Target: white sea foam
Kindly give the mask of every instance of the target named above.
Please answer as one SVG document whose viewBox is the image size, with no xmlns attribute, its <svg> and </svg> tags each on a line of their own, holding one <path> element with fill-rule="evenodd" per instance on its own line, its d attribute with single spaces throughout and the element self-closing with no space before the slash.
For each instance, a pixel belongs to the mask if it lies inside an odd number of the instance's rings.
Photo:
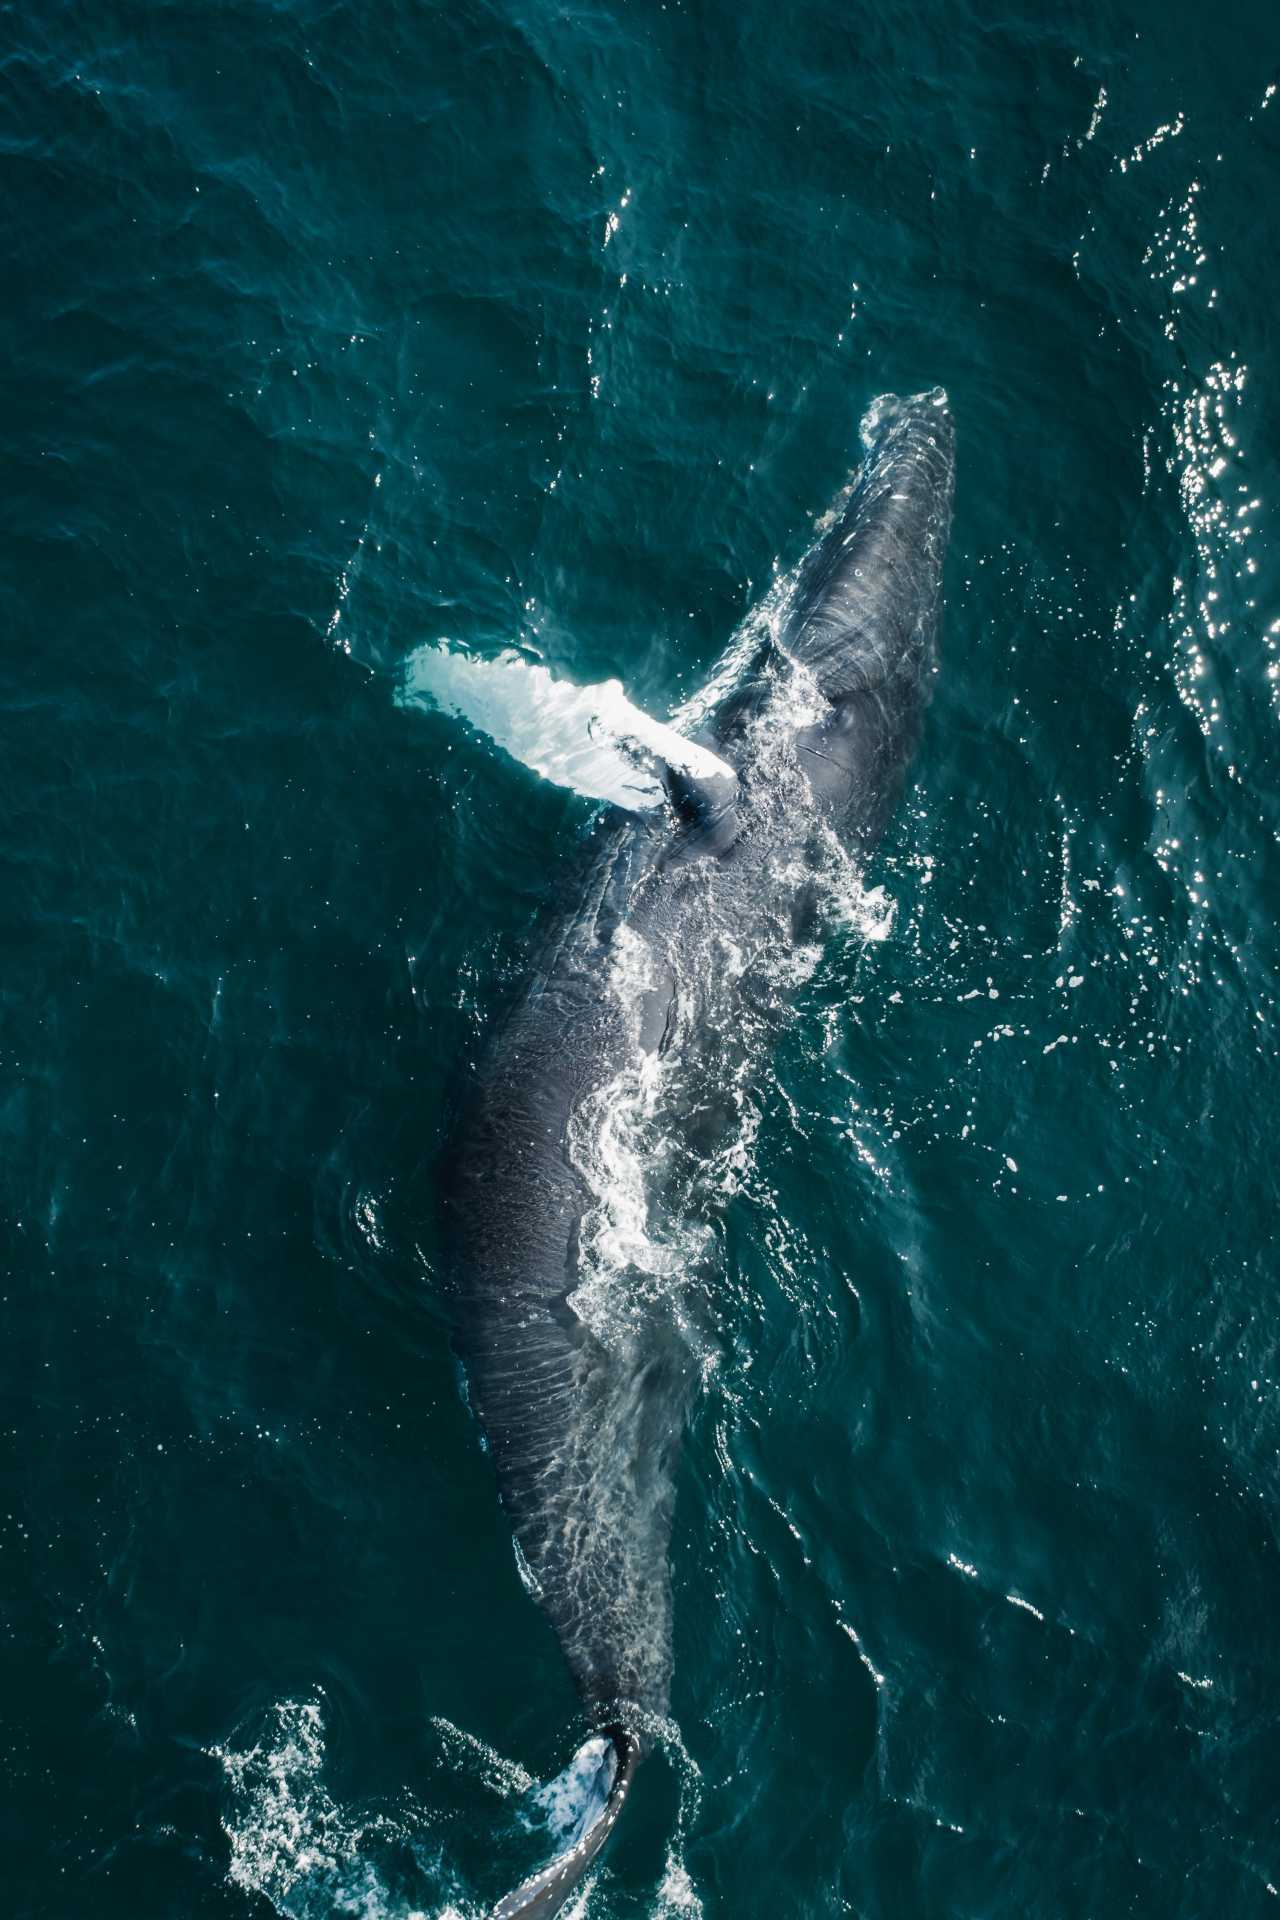
<svg viewBox="0 0 1280 1920">
<path fill-rule="evenodd" d="M 667 1852 L 662 1880 L 658 1889 L 655 1920 L 702 1920 L 704 1908 L 679 1851 L 672 1845 Z"/>
<path fill-rule="evenodd" d="M 345 1920 L 428 1920 L 428 1913 L 390 1891 L 371 1856 L 379 1844 L 406 1838 L 406 1830 L 384 1813 L 363 1820 L 340 1807 L 322 1782 L 325 1747 L 322 1704 L 314 1700 L 278 1702 L 260 1739 L 247 1748 L 217 1747 L 210 1751 L 222 1766 L 231 1804 L 222 1821 L 231 1851 L 228 1880 L 244 1893 L 259 1895 L 287 1920 L 319 1920 L 320 1915 Z M 458 1906 L 433 1907 L 429 1920 L 465 1920 Z"/>
<path fill-rule="evenodd" d="M 503 1797 L 513 1797 L 528 1792 L 535 1784 L 534 1777 L 520 1764 L 503 1756 L 492 1746 L 440 1716 L 433 1716 L 429 1722 L 439 1735 L 450 1763 L 456 1770 L 472 1772 L 488 1790 Z"/>
<path fill-rule="evenodd" d="M 743 831 L 758 837 L 770 884 L 734 895 L 735 880 L 705 862 L 674 920 L 638 928 L 623 922 L 612 936 L 609 986 L 631 1034 L 631 1045 L 615 1076 L 579 1104 L 570 1124 L 570 1152 L 594 1199 L 580 1226 L 578 1285 L 570 1299 L 579 1316 L 606 1346 L 634 1338 L 640 1317 L 659 1308 L 706 1370 L 709 1348 L 699 1329 L 698 1295 L 705 1287 L 714 1235 L 706 1216 L 751 1179 L 772 1042 L 823 957 L 819 937 L 796 937 L 791 904 L 813 889 L 821 919 L 867 942 L 885 939 L 896 909 L 881 887 L 866 888 L 862 868 L 820 814 L 794 747 L 795 734 L 821 720 L 827 705 L 810 671 L 777 650 L 760 665 L 760 695 L 740 748 Z M 739 630 L 711 684 L 721 699 L 759 652 L 760 632 L 780 619 L 795 585 L 793 574 L 778 581 L 763 607 Z M 641 1043 L 646 1008 L 655 992 L 668 997 L 661 1047 Z M 676 711 L 675 723 L 688 727 L 706 718 L 701 700 Z M 702 1113 L 715 1115 L 691 1147 L 685 1121 Z"/>
<path fill-rule="evenodd" d="M 243 1745 L 233 1741 L 210 1750 L 222 1769 L 228 1797 L 222 1824 L 231 1850 L 227 1880 L 243 1893 L 260 1896 L 284 1920 L 479 1920 L 489 1906 L 476 1900 L 430 1830 L 433 1823 L 425 1808 L 407 1791 L 394 1805 L 369 1814 L 341 1805 L 327 1788 L 323 1697 L 277 1702 L 255 1739 Z M 439 1739 L 439 1767 L 462 1778 L 469 1792 L 495 1795 L 526 1826 L 547 1821 L 556 1835 L 588 1817 L 605 1742 L 588 1743 L 564 1774 L 541 1790 L 526 1769 L 446 1719 L 429 1722 Z M 403 1886 L 406 1853 L 416 1864 L 412 1886 Z M 523 1798 L 534 1818 L 520 1818 Z"/>
</svg>

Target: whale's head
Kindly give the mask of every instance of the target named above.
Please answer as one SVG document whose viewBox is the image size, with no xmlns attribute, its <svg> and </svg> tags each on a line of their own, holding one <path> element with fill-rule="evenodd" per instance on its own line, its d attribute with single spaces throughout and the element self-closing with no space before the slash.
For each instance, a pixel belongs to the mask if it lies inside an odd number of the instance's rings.
<svg viewBox="0 0 1280 1920">
<path fill-rule="evenodd" d="M 940 388 L 908 397 L 882 396 L 868 409 L 860 427 L 865 454 L 844 511 L 803 565 L 782 637 L 786 651 L 811 672 L 823 694 L 832 702 L 918 675 L 933 664 L 943 560 L 950 526 L 954 468 L 954 427 L 946 394 Z"/>
<path fill-rule="evenodd" d="M 946 392 L 937 389 L 905 397 L 883 395 L 866 411 L 861 430 L 865 455 L 843 512 L 802 567 L 782 635 L 783 649 L 808 673 L 827 706 L 820 720 L 798 732 L 795 742 L 823 811 L 850 841 L 868 844 L 882 828 L 903 768 L 914 749 L 936 671 L 943 560 L 950 528 L 954 469 L 954 427 Z"/>
</svg>

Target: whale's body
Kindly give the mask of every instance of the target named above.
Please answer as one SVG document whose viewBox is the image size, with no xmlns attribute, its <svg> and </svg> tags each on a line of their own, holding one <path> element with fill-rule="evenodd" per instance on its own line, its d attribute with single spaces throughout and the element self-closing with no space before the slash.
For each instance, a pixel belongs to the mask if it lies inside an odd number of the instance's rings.
<svg viewBox="0 0 1280 1920">
<path fill-rule="evenodd" d="M 677 783 L 672 812 L 602 822 L 573 903 L 546 931 L 525 993 L 488 1041 L 455 1141 L 447 1193 L 457 1268 L 460 1353 L 528 1582 L 552 1621 L 594 1728 L 605 1731 L 599 1813 L 573 1848 L 499 1904 L 500 1917 L 557 1912 L 609 1833 L 652 1722 L 668 1712 L 673 1630 L 668 1558 L 677 1449 L 696 1372 L 677 1284 L 661 1285 L 662 1246 L 609 1190 L 621 1160 L 634 1188 L 637 1156 L 669 1160 L 667 1183 L 698 1211 L 698 1161 L 713 1151 L 785 1006 L 786 960 L 806 947 L 832 857 L 861 860 L 880 835 L 919 732 L 934 673 L 942 564 L 950 524 L 954 434 L 944 394 L 878 401 L 862 424 L 866 459 L 843 512 L 804 563 L 776 634 L 707 717 L 701 737 L 737 774 L 736 791 Z"/>
</svg>

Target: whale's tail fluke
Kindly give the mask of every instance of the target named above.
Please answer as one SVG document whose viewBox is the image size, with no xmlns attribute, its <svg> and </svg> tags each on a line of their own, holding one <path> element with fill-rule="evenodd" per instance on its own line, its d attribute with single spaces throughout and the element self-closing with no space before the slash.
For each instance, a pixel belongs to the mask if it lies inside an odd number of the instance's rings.
<svg viewBox="0 0 1280 1920">
<path fill-rule="evenodd" d="M 521 1883 L 493 1908 L 488 1920 L 551 1920 L 578 1888 L 608 1838 L 622 1809 L 640 1755 L 639 1742 L 624 1728 L 614 1724 L 591 1738 L 579 1750 L 566 1774 L 586 1785 L 586 1802 L 565 1847 L 547 1865 Z"/>
</svg>

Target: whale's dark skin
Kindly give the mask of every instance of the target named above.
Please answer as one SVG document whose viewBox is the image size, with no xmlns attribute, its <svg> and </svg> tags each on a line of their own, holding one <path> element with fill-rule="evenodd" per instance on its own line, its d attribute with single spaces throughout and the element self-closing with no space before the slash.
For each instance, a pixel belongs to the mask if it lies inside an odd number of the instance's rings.
<svg viewBox="0 0 1280 1920">
<path fill-rule="evenodd" d="M 953 488 L 953 427 L 944 395 L 878 401 L 862 427 L 867 457 L 844 512 L 805 562 L 776 637 L 709 719 L 701 737 L 737 772 L 737 791 L 674 789 L 671 812 L 601 822 L 573 906 L 543 933 L 527 990 L 488 1041 L 458 1128 L 445 1180 L 460 1351 L 503 1501 L 532 1584 L 555 1629 L 592 1725 L 609 1733 L 605 1809 L 575 1848 L 498 1905 L 501 1917 L 556 1913 L 609 1833 L 654 1719 L 667 1714 L 671 1671 L 671 1596 L 668 1567 L 676 1455 L 694 1377 L 688 1350 L 661 1299 L 602 1324 L 578 1296 L 597 1195 L 590 1177 L 590 1128 L 605 1122 L 618 1078 L 654 1057 L 671 1086 L 682 1087 L 690 1141 L 715 1138 L 717 1093 L 767 1041 L 778 998 L 776 956 L 810 935 L 833 840 L 860 861 L 880 837 L 917 740 L 936 668 L 940 591 Z"/>
</svg>

